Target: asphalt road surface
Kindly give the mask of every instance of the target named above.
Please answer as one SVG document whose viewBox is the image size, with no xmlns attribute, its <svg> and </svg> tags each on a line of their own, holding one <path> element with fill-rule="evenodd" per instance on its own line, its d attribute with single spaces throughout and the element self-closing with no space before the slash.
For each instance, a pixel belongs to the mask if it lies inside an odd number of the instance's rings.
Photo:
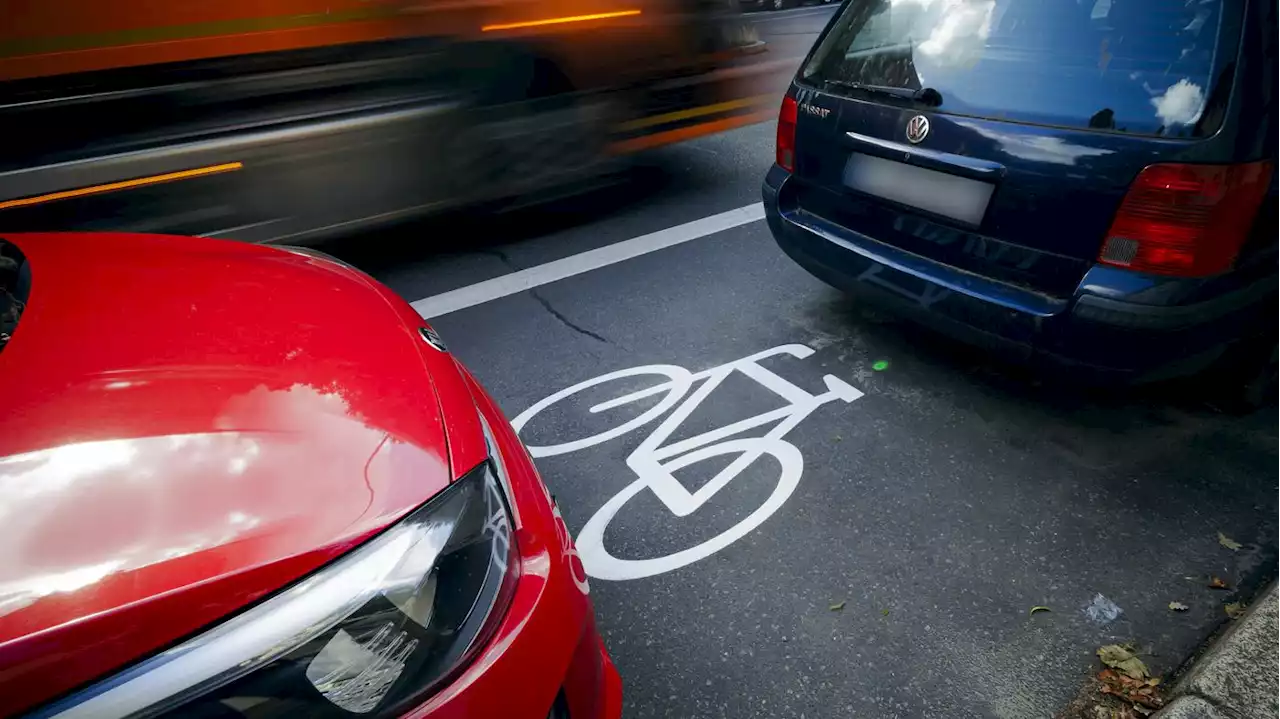
<svg viewBox="0 0 1280 719">
<path fill-rule="evenodd" d="M 627 717 L 1048 717 L 1065 705 L 1095 666 L 1098 645 L 1134 641 L 1155 673 L 1168 673 L 1226 618 L 1222 606 L 1274 577 L 1277 556 L 1276 419 L 1274 409 L 1237 419 L 1206 408 L 1194 383 L 1142 391 L 1086 390 L 1064 378 L 996 364 L 985 355 L 868 311 L 814 279 L 782 256 L 759 217 L 759 183 L 771 161 L 774 124 L 764 123 L 654 151 L 621 185 L 536 210 L 435 222 L 327 246 L 419 304 L 455 352 L 516 418 L 593 574 L 591 589 L 602 629 L 625 682 Z M 752 16 L 773 51 L 803 52 L 833 8 L 805 8 Z M 1232 591 L 1208 589 L 1209 576 L 1225 578 Z M 562 398 L 529 416 L 526 411 L 558 392 Z M 603 376 L 607 380 L 567 395 L 561 391 Z M 1234 552 L 1219 542 L 1219 532 L 1243 545 Z M 1166 608 L 1172 600 L 1190 606 L 1179 614 Z"/>
</svg>

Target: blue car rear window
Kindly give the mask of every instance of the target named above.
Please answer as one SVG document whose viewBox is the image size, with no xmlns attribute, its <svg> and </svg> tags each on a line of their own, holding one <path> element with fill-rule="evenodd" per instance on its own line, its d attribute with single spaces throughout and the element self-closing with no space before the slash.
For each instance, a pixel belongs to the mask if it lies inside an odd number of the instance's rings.
<svg viewBox="0 0 1280 719">
<path fill-rule="evenodd" d="M 1172 137 L 1195 137 L 1213 133 L 1221 123 L 1220 113 L 1206 109 L 1225 106 L 1225 98 L 1212 96 L 1217 86 L 1228 92 L 1230 82 L 1222 82 L 1232 66 L 1239 33 L 1223 17 L 1223 0 L 856 0 L 846 5 L 803 69 L 802 79 L 834 92 L 894 101 L 890 94 L 876 93 L 874 88 L 936 89 L 942 97 L 941 112 L 1025 122 Z"/>
</svg>

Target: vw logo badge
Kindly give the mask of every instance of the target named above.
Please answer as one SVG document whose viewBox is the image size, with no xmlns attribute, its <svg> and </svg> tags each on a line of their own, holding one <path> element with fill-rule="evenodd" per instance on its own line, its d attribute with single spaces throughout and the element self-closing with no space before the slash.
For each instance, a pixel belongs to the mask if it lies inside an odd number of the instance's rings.
<svg viewBox="0 0 1280 719">
<path fill-rule="evenodd" d="M 928 119 L 922 115 L 916 115 L 909 120 L 906 126 L 906 137 L 909 142 L 913 144 L 917 144 L 924 140 L 929 133 L 930 127 Z"/>
<path fill-rule="evenodd" d="M 420 335 L 425 342 L 435 349 L 442 352 L 447 352 L 447 348 L 436 331 L 428 326 L 421 326 L 419 330 Z"/>
</svg>

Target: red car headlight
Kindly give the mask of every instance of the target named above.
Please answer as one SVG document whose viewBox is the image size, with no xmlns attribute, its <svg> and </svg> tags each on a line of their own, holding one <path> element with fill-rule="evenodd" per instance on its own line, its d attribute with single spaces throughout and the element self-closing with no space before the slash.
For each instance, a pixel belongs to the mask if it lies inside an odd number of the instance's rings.
<svg viewBox="0 0 1280 719">
<path fill-rule="evenodd" d="M 416 705 L 467 662 L 483 643 L 507 604 L 518 574 L 517 551 L 499 466 L 487 461 L 433 499 L 367 543 L 278 594 L 198 636 L 65 699 L 37 710 L 36 717 L 174 717 L 390 717 Z"/>
</svg>

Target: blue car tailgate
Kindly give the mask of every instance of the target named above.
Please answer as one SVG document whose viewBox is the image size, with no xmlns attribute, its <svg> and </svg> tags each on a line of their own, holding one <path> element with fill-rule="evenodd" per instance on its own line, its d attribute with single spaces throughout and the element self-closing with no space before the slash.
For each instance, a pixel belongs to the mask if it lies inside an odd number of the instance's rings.
<svg viewBox="0 0 1280 719">
<path fill-rule="evenodd" d="M 1135 177 L 1153 162 L 1231 163 L 1271 156 L 1264 147 L 1241 140 L 1260 135 L 1265 121 L 1246 95 L 1233 89 L 1258 70 L 1241 64 L 1244 5 L 1216 0 L 1188 4 L 1180 0 L 1141 0 L 1125 3 L 1102 0 L 976 0 L 972 2 L 854 0 L 838 12 L 800 71 L 793 91 L 798 105 L 795 174 L 781 201 L 788 207 L 816 215 L 870 238 L 971 271 L 1052 295 L 1069 294 L 1096 258 L 1116 212 Z"/>
</svg>

